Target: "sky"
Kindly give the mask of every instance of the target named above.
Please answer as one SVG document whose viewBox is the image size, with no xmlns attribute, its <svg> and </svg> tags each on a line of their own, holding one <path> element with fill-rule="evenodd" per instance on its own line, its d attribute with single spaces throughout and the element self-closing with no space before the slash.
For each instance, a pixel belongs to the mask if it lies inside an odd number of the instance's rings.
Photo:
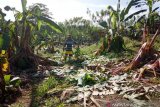
<svg viewBox="0 0 160 107">
<path fill-rule="evenodd" d="M 86 19 L 90 19 L 89 15 L 87 15 L 87 8 L 89 8 L 92 12 L 99 11 L 102 9 L 105 9 L 108 5 L 112 5 L 115 9 L 117 6 L 117 1 L 119 0 L 27 0 L 27 6 L 29 6 L 33 4 L 34 3 L 41 3 L 46 4 L 49 9 L 49 11 L 53 14 L 52 16 L 54 21 L 58 22 L 62 22 L 68 19 L 75 17 L 84 17 Z M 22 10 L 21 4 L 21 0 L 0 0 L 0 8 L 4 8 L 7 4 L 8 5 L 12 7 L 16 7 L 15 8 L 20 11 Z M 8 14 L 7 15 L 6 19 L 13 19 L 13 13 L 11 12 L 4 12 Z M 122 8 L 126 6 L 129 0 L 121 0 L 121 6 Z M 131 13 L 137 10 L 134 8 L 133 8 L 132 8 L 130 13 Z"/>
</svg>

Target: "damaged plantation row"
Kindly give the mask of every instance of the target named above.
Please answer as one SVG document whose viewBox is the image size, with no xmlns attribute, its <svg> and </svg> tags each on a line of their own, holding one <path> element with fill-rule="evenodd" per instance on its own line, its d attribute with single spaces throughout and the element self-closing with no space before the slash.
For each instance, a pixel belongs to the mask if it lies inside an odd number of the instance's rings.
<svg viewBox="0 0 160 107">
<path fill-rule="evenodd" d="M 65 79 L 62 83 L 62 85 L 66 84 L 64 82 L 67 81 L 71 84 L 70 88 L 69 86 L 61 88 L 56 87 L 46 92 L 46 93 L 43 98 L 42 102 L 46 100 L 47 99 L 53 99 L 54 96 L 58 97 L 58 102 L 60 102 L 56 104 L 61 104 L 64 106 L 93 106 L 102 107 L 109 103 L 113 105 L 117 103 L 118 104 L 120 103 L 125 105 L 140 106 L 155 106 L 159 103 L 160 91 L 159 78 L 152 78 L 154 75 L 153 76 L 147 72 L 143 73 L 149 75 L 145 75 L 141 80 L 139 77 L 141 73 L 138 69 L 143 69 L 145 64 L 142 65 L 137 68 L 131 69 L 127 71 L 122 72 L 118 72 L 117 71 L 115 75 L 113 75 L 115 69 L 113 68 L 118 68 L 118 70 L 127 64 L 128 65 L 132 64 L 134 59 L 133 60 L 129 60 L 125 58 L 120 59 L 119 61 L 116 59 L 108 59 L 108 58 L 104 56 L 100 56 L 96 58 L 94 58 L 86 57 L 85 61 L 81 63 L 82 65 L 80 68 L 75 66 L 71 64 L 60 67 L 56 67 L 52 70 L 46 71 L 46 74 L 48 74 L 48 76 L 53 75 L 58 78 Z M 138 56 L 139 54 L 142 51 L 138 51 Z M 156 59 L 151 63 L 155 63 Z M 142 49 L 141 47 L 140 50 Z M 145 78 L 147 79 L 142 79 Z"/>
<path fill-rule="evenodd" d="M 54 19 L 48 8 L 44 4 L 38 3 L 28 6 L 26 2 L 30 0 L 21 0 L 22 11 L 16 9 L 16 7 L 8 6 L 4 6 L 4 8 L 0 8 L 0 106 L 9 107 L 90 107 L 112 107 L 116 106 L 129 107 L 158 107 L 160 102 L 160 36 L 160 16 L 158 11 L 159 7 L 156 7 L 160 0 L 131 0 L 126 4 L 121 0 L 117 0 L 117 7 L 109 5 L 103 10 L 92 13 L 88 8 L 86 13 L 90 16 L 91 20 L 86 19 L 82 17 L 75 17 L 65 21 L 56 23 L 53 21 Z M 14 20 L 5 19 L 10 11 L 14 17 Z M 137 8 L 138 9 L 131 14 L 133 8 Z M 99 7 L 98 3 L 102 1 L 98 1 L 96 5 Z M 74 4 L 68 0 L 69 4 Z M 61 17 L 65 17 L 64 12 Z"/>
<path fill-rule="evenodd" d="M 49 75 L 53 75 L 60 78 L 65 78 L 66 80 L 71 82 L 73 86 L 66 89 L 54 90 L 48 91 L 46 94 L 46 98 L 55 96 L 59 96 L 61 102 L 62 101 L 65 106 L 70 106 L 75 104 L 80 106 L 93 106 L 102 107 L 107 104 L 112 104 L 119 103 L 130 104 L 136 106 L 156 106 L 159 102 L 158 100 L 160 96 L 159 73 L 160 68 L 159 64 L 159 52 L 152 48 L 155 40 L 159 33 L 160 27 L 150 41 L 143 43 L 141 48 L 139 49 L 138 53 L 132 61 L 130 60 L 124 59 L 119 62 L 115 60 L 111 60 L 105 57 L 101 56 L 96 59 L 89 59 L 82 62 L 82 68 L 77 69 L 73 66 L 61 67 L 57 69 L 52 70 Z M 114 95 L 113 97 L 118 98 L 115 100 L 107 96 L 111 96 Z M 153 76 L 150 74 L 149 73 L 153 73 Z M 154 75 L 157 78 L 153 78 Z"/>
</svg>

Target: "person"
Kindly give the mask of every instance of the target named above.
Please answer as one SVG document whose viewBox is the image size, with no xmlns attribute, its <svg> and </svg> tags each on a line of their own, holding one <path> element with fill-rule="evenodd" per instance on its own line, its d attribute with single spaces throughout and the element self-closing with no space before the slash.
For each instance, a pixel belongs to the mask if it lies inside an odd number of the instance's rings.
<svg viewBox="0 0 160 107">
<path fill-rule="evenodd" d="M 69 55 L 69 60 L 70 60 L 73 54 L 72 48 L 75 43 L 76 45 L 76 43 L 72 38 L 70 34 L 69 34 L 64 44 L 63 50 L 65 50 L 65 54 L 64 58 L 65 62 L 67 58 Z"/>
</svg>

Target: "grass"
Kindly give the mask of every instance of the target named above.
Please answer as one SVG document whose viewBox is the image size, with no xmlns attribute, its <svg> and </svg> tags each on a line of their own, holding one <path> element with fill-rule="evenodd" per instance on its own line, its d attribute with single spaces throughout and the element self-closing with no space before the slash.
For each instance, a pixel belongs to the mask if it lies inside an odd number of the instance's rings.
<svg viewBox="0 0 160 107">
<path fill-rule="evenodd" d="M 61 91 L 70 86 L 72 85 L 67 82 L 65 82 L 65 79 L 62 79 L 56 78 L 52 76 L 50 77 L 47 79 L 42 81 L 40 84 L 33 86 L 32 98 L 32 102 L 31 107 L 45 107 L 43 106 L 48 107 L 64 107 L 65 105 L 61 102 L 59 97 L 57 96 L 50 96 L 48 97 L 47 95 L 47 98 L 45 97 L 46 93 L 52 92 L 51 93 L 57 92 L 57 90 L 61 90 Z"/>
<path fill-rule="evenodd" d="M 116 58 L 120 59 L 125 57 L 130 58 L 132 58 L 139 48 L 140 48 L 141 44 L 140 42 L 136 40 L 132 40 L 132 43 L 131 41 L 128 37 L 124 37 L 125 47 L 126 47 L 126 51 L 120 52 L 121 53 L 108 52 L 110 53 L 104 52 L 106 53 L 102 54 L 109 58 Z M 93 53 L 100 47 L 101 43 L 100 41 L 98 44 L 93 44 L 89 46 L 81 46 L 81 52 L 82 54 L 89 55 L 91 57 L 95 57 Z"/>
<path fill-rule="evenodd" d="M 48 79 L 43 81 L 43 82 L 39 84 L 34 86 L 32 96 L 33 94 L 32 99 L 32 105 L 30 106 L 35 107 L 39 107 L 41 102 L 40 101 L 42 98 L 46 93 L 49 89 L 54 88 L 55 88 L 58 83 L 58 81 L 53 77 L 49 77 Z"/>
<path fill-rule="evenodd" d="M 46 80 L 45 80 L 40 84 L 38 86 L 35 93 L 36 96 L 41 96 L 39 97 L 44 96 L 45 93 L 50 89 L 55 87 L 58 83 L 58 82 L 54 77 L 50 77 Z"/>
<path fill-rule="evenodd" d="M 131 39 L 127 37 L 123 37 L 126 48 L 126 49 L 134 51 L 136 51 L 140 48 L 141 44 L 142 43 L 136 40 L 131 40 Z"/>
<path fill-rule="evenodd" d="M 160 34 L 158 38 L 157 36 L 154 46 L 154 48 L 158 50 L 159 52 L 160 50 Z"/>
<path fill-rule="evenodd" d="M 15 103 L 17 104 L 13 104 L 9 107 L 24 107 L 22 103 Z M 1 106 L 0 105 L 0 107 L 1 107 Z"/>
<path fill-rule="evenodd" d="M 81 49 L 82 54 L 91 55 L 100 47 L 100 43 L 96 44 L 94 44 L 87 46 L 82 46 Z"/>
</svg>

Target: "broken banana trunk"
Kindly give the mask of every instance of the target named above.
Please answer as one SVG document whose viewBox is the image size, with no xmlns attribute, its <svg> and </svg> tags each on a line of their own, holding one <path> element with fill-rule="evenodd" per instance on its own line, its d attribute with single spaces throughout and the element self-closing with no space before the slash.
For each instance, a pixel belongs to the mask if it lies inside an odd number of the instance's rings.
<svg viewBox="0 0 160 107">
<path fill-rule="evenodd" d="M 154 50 L 153 47 L 154 42 L 160 31 L 160 25 L 159 27 L 154 35 L 151 40 L 152 41 L 148 41 L 143 44 L 142 45 L 138 52 L 138 53 L 132 61 L 128 66 L 121 67 L 113 70 L 112 71 L 113 74 L 116 74 L 120 72 L 124 72 L 137 68 L 141 67 L 152 60 L 159 57 L 157 57 L 158 53 L 158 51 Z"/>
</svg>

